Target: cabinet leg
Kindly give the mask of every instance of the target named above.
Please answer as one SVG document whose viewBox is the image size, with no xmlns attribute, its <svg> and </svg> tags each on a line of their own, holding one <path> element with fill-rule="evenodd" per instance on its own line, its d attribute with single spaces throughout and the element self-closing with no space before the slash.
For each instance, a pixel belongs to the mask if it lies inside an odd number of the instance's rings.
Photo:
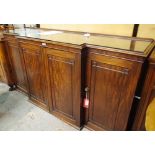
<svg viewBox="0 0 155 155">
<path fill-rule="evenodd" d="M 9 91 L 12 91 L 16 90 L 16 85 L 8 85 L 10 86 Z"/>
</svg>

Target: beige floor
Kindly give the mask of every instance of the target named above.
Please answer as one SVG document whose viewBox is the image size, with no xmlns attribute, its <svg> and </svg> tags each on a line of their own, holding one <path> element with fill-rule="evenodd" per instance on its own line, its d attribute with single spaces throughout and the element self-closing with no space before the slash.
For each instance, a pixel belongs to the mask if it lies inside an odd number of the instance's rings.
<svg viewBox="0 0 155 155">
<path fill-rule="evenodd" d="M 0 131 L 78 131 L 78 130 L 71 126 L 65 123 L 59 119 L 52 115 L 39 108 L 28 101 L 28 97 L 21 93 L 17 91 L 8 92 L 9 87 L 6 84 L 0 83 Z M 82 131 L 88 131 L 85 127 Z"/>
</svg>

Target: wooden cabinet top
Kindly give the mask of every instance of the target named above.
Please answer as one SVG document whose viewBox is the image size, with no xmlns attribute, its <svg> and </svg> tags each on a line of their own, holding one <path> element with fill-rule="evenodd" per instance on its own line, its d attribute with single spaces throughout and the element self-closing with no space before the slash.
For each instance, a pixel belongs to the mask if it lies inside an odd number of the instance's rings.
<svg viewBox="0 0 155 155">
<path fill-rule="evenodd" d="M 74 45 L 81 47 L 85 46 L 89 47 L 102 48 L 109 48 L 114 49 L 117 51 L 126 51 L 127 54 L 136 55 L 144 57 L 148 56 L 151 50 L 154 45 L 154 41 L 153 39 L 137 38 L 121 36 L 108 35 L 102 34 L 88 33 L 80 32 L 76 32 L 60 30 L 49 30 L 39 29 L 35 29 L 25 28 L 27 29 L 22 29 L 8 30 L 10 31 L 3 33 L 6 34 L 16 35 L 19 37 L 25 37 L 31 39 L 37 39 L 47 41 L 52 41 L 60 43 L 64 43 Z"/>
</svg>

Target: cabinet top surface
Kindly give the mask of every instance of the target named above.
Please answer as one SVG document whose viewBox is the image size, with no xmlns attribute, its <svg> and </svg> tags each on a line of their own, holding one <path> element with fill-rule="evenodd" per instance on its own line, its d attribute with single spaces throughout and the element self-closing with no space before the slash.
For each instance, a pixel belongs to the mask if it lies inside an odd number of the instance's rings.
<svg viewBox="0 0 155 155">
<path fill-rule="evenodd" d="M 27 28 L 25 29 L 21 29 L 9 30 L 7 33 L 30 38 L 39 39 L 43 40 L 54 41 L 63 43 L 67 43 L 77 45 L 87 44 L 90 45 L 101 46 L 113 48 L 126 50 L 139 52 L 144 54 L 147 48 L 153 41 L 154 40 L 150 39 L 133 38 L 127 37 L 114 36 L 106 35 L 100 35 L 88 33 L 83 33 L 85 32 L 78 33 L 60 30 L 52 30 L 34 29 Z"/>
</svg>

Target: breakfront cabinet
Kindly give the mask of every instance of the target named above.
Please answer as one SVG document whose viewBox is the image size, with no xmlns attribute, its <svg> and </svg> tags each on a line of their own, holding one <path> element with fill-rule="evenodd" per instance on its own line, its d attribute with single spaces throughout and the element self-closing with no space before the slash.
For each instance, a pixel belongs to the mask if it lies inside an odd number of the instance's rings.
<svg viewBox="0 0 155 155">
<path fill-rule="evenodd" d="M 114 36 L 91 34 L 76 33 L 63 31 L 52 31 L 51 35 L 41 35 L 45 31 L 40 29 L 28 30 L 20 30 L 18 29 L 4 34 L 8 55 L 12 73 L 12 80 L 17 88 L 18 89 L 26 93 L 31 101 L 42 108 L 61 119 L 78 128 L 85 126 L 90 129 L 95 130 L 127 130 L 130 122 L 131 109 L 134 107 L 133 102 L 140 84 L 138 83 L 143 83 L 143 77 L 147 70 L 147 60 L 154 47 L 154 42 L 150 39 L 133 38 L 127 37 Z M 88 105 L 84 107 L 83 103 L 87 100 Z"/>
</svg>

